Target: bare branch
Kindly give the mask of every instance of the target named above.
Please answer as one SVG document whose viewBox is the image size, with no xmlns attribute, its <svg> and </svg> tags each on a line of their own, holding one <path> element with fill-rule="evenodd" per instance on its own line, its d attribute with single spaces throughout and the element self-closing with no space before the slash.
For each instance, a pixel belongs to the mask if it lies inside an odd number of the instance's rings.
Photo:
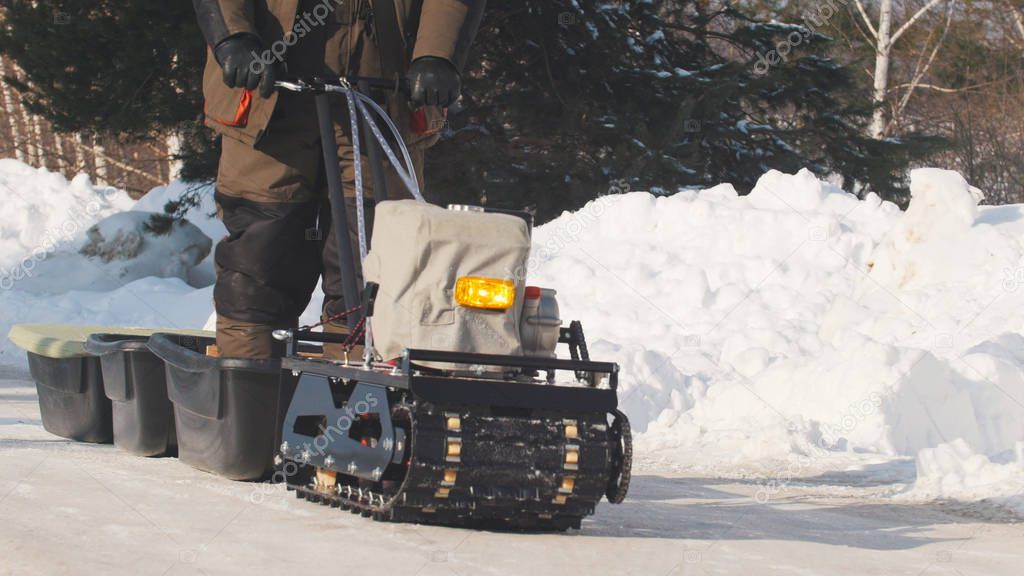
<svg viewBox="0 0 1024 576">
<path fill-rule="evenodd" d="M 878 38 L 878 34 L 869 17 L 867 13 L 861 0 L 854 0 L 861 17 L 866 25 L 872 36 L 876 39 Z"/>
<path fill-rule="evenodd" d="M 930 84 L 918 83 L 906 83 L 892 88 L 895 90 L 905 88 L 912 88 L 925 89 L 943 93 L 960 93 L 972 91 L 985 86 L 985 84 L 976 85 L 960 88 L 952 88 L 939 86 Z"/>
<path fill-rule="evenodd" d="M 973 91 L 1000 85 L 1005 85 L 1012 81 L 1013 77 L 1003 77 L 998 79 L 966 86 L 959 88 L 951 88 L 934 85 L 933 84 L 919 83 L 918 87 L 924 89 L 929 89 L 940 92 L 947 93 L 959 93 Z M 911 83 L 905 83 L 892 88 L 893 91 L 909 87 Z"/>
<path fill-rule="evenodd" d="M 901 114 L 907 105 L 918 85 L 930 69 L 946 39 L 951 26 L 955 5 L 955 0 L 950 0 L 949 2 L 945 24 L 942 34 L 938 40 L 927 61 L 916 73 L 901 101 L 897 109 L 897 114 Z"/>
<path fill-rule="evenodd" d="M 892 37 L 891 42 L 893 44 L 922 17 L 943 0 L 930 0 L 927 4 L 920 9 L 905 23 L 897 31 Z"/>
<path fill-rule="evenodd" d="M 946 23 L 938 42 L 935 43 L 935 47 L 928 59 L 928 63 L 921 69 L 920 73 L 915 75 L 902 99 L 899 105 L 899 113 L 901 114 L 910 100 L 910 97 L 932 67 L 935 62 L 935 58 L 938 54 L 940 49 L 945 42 L 953 23 L 953 12 L 956 6 L 955 0 L 949 0 L 949 6 L 946 12 Z"/>
</svg>

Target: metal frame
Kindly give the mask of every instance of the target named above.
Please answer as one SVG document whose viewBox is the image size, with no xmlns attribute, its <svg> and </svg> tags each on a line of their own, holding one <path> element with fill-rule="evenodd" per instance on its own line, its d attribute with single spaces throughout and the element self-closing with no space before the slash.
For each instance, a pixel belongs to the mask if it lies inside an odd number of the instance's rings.
<svg viewBox="0 0 1024 576">
<path fill-rule="evenodd" d="M 458 364 L 462 365 L 519 368 L 529 370 L 548 370 L 598 373 L 609 375 L 609 389 L 617 391 L 619 366 L 615 363 L 523 356 L 496 355 L 414 349 L 406 349 L 402 358 L 402 370 L 407 373 L 411 371 L 414 362 L 425 362 Z"/>
<path fill-rule="evenodd" d="M 308 93 L 314 96 L 330 205 L 332 225 L 335 229 L 335 238 L 339 255 L 343 297 L 346 303 L 361 302 L 362 287 L 358 285 L 347 211 L 342 192 L 342 186 L 330 98 L 331 93 L 344 93 L 355 84 L 364 93 L 374 90 L 408 91 L 407 85 L 400 80 L 394 81 L 376 78 L 356 77 L 329 79 L 315 77 L 311 79 L 301 79 L 276 82 L 277 87 L 297 93 Z M 382 152 L 375 138 L 371 137 L 365 139 L 376 200 L 386 200 L 388 196 Z M 345 321 L 350 329 L 354 329 L 359 319 L 354 315 L 350 315 Z M 368 119 L 362 122 L 364 133 L 369 134 Z"/>
<path fill-rule="evenodd" d="M 609 389 L 617 391 L 619 367 L 617 363 L 535 357 L 496 355 L 412 349 L 407 349 L 404 353 L 400 365 L 393 368 L 390 373 L 370 369 L 366 365 L 352 366 L 333 361 L 292 355 L 282 359 L 283 368 L 302 372 L 313 371 L 334 377 L 365 380 L 391 387 L 408 389 L 412 379 L 423 375 L 416 369 L 415 362 L 447 363 L 474 366 L 506 367 L 540 371 L 549 370 L 598 373 L 609 375 Z M 301 337 L 302 341 L 325 342 L 336 342 L 335 334 L 310 333 Z M 487 380 L 506 381 L 481 375 L 473 380 Z"/>
<path fill-rule="evenodd" d="M 411 349 L 406 350 L 399 365 L 389 369 L 384 367 L 376 369 L 363 365 L 353 366 L 327 360 L 292 356 L 282 359 L 283 367 L 294 372 L 371 384 L 395 390 L 408 390 L 418 399 L 445 405 L 483 406 L 563 411 L 614 411 L 617 406 L 618 365 L 614 363 L 530 357 L 491 355 Z M 445 363 L 482 367 L 503 367 L 542 371 L 564 371 L 608 375 L 608 387 L 570 386 L 508 379 L 484 373 L 472 376 L 447 374 L 418 368 L 416 362 Z"/>
</svg>

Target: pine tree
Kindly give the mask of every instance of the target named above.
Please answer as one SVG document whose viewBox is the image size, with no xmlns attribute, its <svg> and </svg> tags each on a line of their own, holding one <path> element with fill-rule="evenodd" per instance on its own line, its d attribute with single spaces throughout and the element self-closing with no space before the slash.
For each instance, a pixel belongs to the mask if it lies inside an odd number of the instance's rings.
<svg viewBox="0 0 1024 576">
<path fill-rule="evenodd" d="M 453 128 L 430 164 L 433 190 L 444 198 L 506 206 L 536 205 L 543 221 L 603 193 L 628 189 L 670 193 L 685 187 L 730 182 L 747 191 L 768 168 L 793 171 L 807 166 L 819 174 L 840 173 L 849 186 L 867 187 L 897 200 L 903 192 L 903 166 L 940 143 L 928 138 L 874 141 L 862 134 L 872 108 L 854 91 L 848 71 L 823 55 L 830 39 L 803 26 L 759 22 L 726 5 L 710 8 L 713 3 L 678 0 L 655 2 L 647 0 L 527 0 L 509 4 L 492 3 L 470 62 L 479 62 L 468 76 L 465 109 L 453 116 Z"/>
<path fill-rule="evenodd" d="M 461 110 L 452 110 L 453 128 L 429 156 L 428 189 L 436 199 L 516 207 L 536 205 L 542 221 L 606 192 L 644 189 L 668 194 L 684 187 L 729 182 L 746 191 L 770 167 L 793 172 L 806 165 L 821 174 L 836 172 L 846 177 L 847 186 L 867 187 L 889 198 L 901 198 L 905 165 L 935 147 L 936 140 L 914 137 L 876 141 L 863 136 L 871 105 L 852 86 L 848 72 L 824 55 L 830 39 L 808 28 L 757 21 L 725 3 L 682 0 L 523 0 L 515 2 L 491 2 L 466 75 L 466 97 Z M 0 23 L 0 51 L 20 63 L 30 82 L 20 85 L 31 107 L 62 131 L 138 137 L 178 132 L 184 157 L 183 177 L 208 180 L 215 175 L 217 144 L 199 124 L 204 47 L 190 2 L 149 3 L 106 0 L 9 0 Z"/>
</svg>

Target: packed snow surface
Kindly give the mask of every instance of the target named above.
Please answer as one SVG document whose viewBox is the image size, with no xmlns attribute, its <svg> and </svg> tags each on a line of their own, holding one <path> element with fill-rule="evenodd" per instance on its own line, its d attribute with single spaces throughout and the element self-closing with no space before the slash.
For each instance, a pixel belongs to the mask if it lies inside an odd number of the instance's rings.
<svg viewBox="0 0 1024 576">
<path fill-rule="evenodd" d="M 994 499 L 1019 510 L 1024 482 L 1024 289 L 1024 211 L 1020 206 L 978 207 L 979 192 L 953 172 L 924 168 L 911 173 L 913 199 L 907 212 L 873 195 L 861 200 L 803 170 L 794 176 L 770 171 L 749 195 L 740 197 L 730 184 L 663 197 L 639 193 L 603 197 L 536 230 L 529 283 L 558 289 L 563 318 L 583 320 L 593 357 L 622 364 L 620 400 L 635 429 L 638 465 L 687 473 L 786 480 L 859 467 L 905 469 L 916 460 L 917 480 L 909 476 L 902 498 Z M 147 326 L 203 327 L 212 311 L 211 288 L 193 289 L 179 277 L 133 279 L 109 291 L 70 291 L 54 296 L 13 286 L 0 309 L 0 330 L 28 321 Z M 133 208 L 131 201 L 116 193 L 5 161 L 0 162 L 0 184 L 22 204 L 0 215 L 0 262 L 8 269 L 47 245 L 40 228 L 55 227 L 100 197 L 103 208 L 80 224 L 80 235 L 61 241 L 80 249 L 86 230 L 107 216 Z M 224 236 L 207 189 L 189 218 L 212 241 Z M 155 189 L 134 208 L 157 212 L 183 185 Z M 0 364 L 24 364 L 22 356 L 8 342 L 0 346 Z M 316 301 L 306 315 L 315 317 Z"/>
</svg>

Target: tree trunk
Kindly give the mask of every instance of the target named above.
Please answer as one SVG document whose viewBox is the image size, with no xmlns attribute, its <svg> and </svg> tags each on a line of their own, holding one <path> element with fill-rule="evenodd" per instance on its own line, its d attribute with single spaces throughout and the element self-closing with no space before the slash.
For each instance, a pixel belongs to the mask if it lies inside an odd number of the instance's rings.
<svg viewBox="0 0 1024 576">
<path fill-rule="evenodd" d="M 180 136 L 176 133 L 172 133 L 166 137 L 166 143 L 169 169 L 168 180 L 172 181 L 178 178 L 181 172 L 183 162 L 177 157 L 180 153 L 181 149 L 181 141 Z"/>
<path fill-rule="evenodd" d="M 18 161 L 25 162 L 26 160 L 20 136 L 16 113 L 16 99 L 11 93 L 11 89 L 7 83 L 3 78 L 7 72 L 4 60 L 0 57 L 0 94 L 3 100 L 4 111 L 7 117 L 11 138 L 11 143 L 14 150 L 15 157 Z"/>
<path fill-rule="evenodd" d="M 64 146 L 61 135 L 55 132 L 53 133 L 54 147 L 54 151 L 56 162 L 56 171 L 66 177 L 70 175 L 65 173 L 66 167 L 66 160 L 64 156 Z"/>
<path fill-rule="evenodd" d="M 36 162 L 38 159 L 38 150 L 33 148 L 34 142 L 33 117 L 24 105 L 19 103 L 18 107 L 20 119 L 20 129 L 23 133 L 19 132 L 18 147 L 24 149 L 24 161 L 28 163 Z M 17 68 L 15 67 L 14 73 L 17 74 Z"/>
<path fill-rule="evenodd" d="M 873 101 L 875 108 L 870 126 L 870 133 L 873 138 L 879 139 L 884 137 L 886 129 L 885 113 L 884 106 L 888 90 L 888 83 L 890 63 L 892 22 L 892 0 L 882 0 L 880 8 L 880 17 L 877 32 L 876 57 L 874 80 Z"/>
<path fill-rule="evenodd" d="M 19 106 L 19 133 L 18 146 L 24 150 L 24 161 L 31 164 L 34 160 L 34 153 L 32 149 L 32 144 L 31 119 L 25 107 L 22 105 Z"/>
<path fill-rule="evenodd" d="M 42 121 L 39 116 L 33 114 L 31 117 L 32 121 L 32 131 L 34 146 L 34 154 L 36 163 L 39 167 L 46 168 L 46 159 L 47 153 L 44 140 L 42 125 Z"/>
<path fill-rule="evenodd" d="M 1020 35 L 1022 40 L 1024 40 L 1024 11 L 1011 3 L 1008 3 L 1008 7 L 1010 11 L 1017 30 Z"/>
<path fill-rule="evenodd" d="M 109 185 L 109 178 L 108 157 L 105 149 L 98 137 L 94 136 L 92 139 L 91 151 L 93 155 L 95 171 L 95 182 L 99 185 Z"/>
<path fill-rule="evenodd" d="M 83 172 L 88 172 L 85 156 L 83 139 L 80 133 L 75 133 L 73 137 L 73 143 L 72 147 L 74 152 L 72 166 L 72 172 L 76 175 Z"/>
</svg>

